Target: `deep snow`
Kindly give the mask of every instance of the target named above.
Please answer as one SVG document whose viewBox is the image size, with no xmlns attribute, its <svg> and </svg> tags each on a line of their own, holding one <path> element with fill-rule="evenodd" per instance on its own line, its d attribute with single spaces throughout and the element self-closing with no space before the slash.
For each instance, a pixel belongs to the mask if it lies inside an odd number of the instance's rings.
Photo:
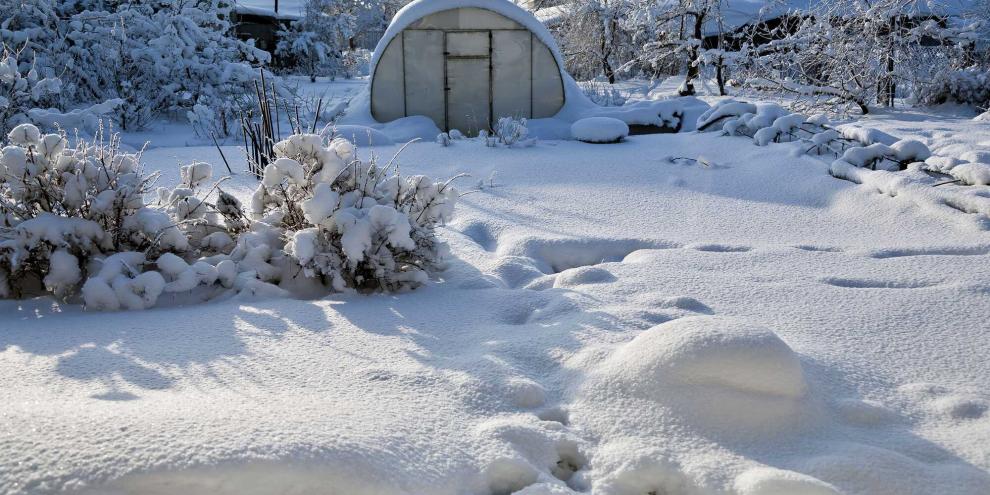
<svg viewBox="0 0 990 495">
<path fill-rule="evenodd" d="M 450 268 L 428 286 L 406 294 L 333 296 L 318 300 L 242 299 L 179 307 L 182 295 L 164 294 L 156 310 L 96 313 L 42 299 L 0 303 L 0 492 L 176 493 L 489 494 L 511 493 L 680 494 L 704 493 L 779 494 L 980 494 L 990 492 L 990 364 L 990 281 L 990 235 L 978 221 L 957 221 L 897 197 L 828 176 L 828 161 L 793 154 L 794 144 L 753 145 L 751 138 L 689 133 L 631 137 L 616 145 L 544 140 L 529 148 L 489 148 L 475 140 L 411 144 L 399 158 L 402 172 L 442 177 L 468 171 L 482 190 L 462 198 L 452 223 L 441 232 L 453 247 Z M 179 164 L 199 160 L 224 168 L 213 146 L 151 148 L 144 153 L 146 167 L 162 169 L 165 183 L 179 181 Z M 956 122 L 896 120 L 898 137 L 938 138 L 935 127 Z M 229 182 L 229 191 L 246 199 L 258 182 L 242 172 Z M 971 142 L 989 139 L 985 126 L 966 120 Z M 966 189 L 975 198 L 990 199 L 988 186 L 946 186 Z M 390 158 L 399 145 L 358 149 Z M 242 155 L 231 145 L 224 152 L 243 171 Z"/>
</svg>

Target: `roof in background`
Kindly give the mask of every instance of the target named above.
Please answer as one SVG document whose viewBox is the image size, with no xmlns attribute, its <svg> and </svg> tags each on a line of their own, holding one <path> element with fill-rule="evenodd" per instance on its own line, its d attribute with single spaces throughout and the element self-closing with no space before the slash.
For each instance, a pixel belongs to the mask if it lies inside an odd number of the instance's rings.
<svg viewBox="0 0 990 495">
<path fill-rule="evenodd" d="M 244 13 L 253 13 L 259 15 L 267 15 L 274 16 L 274 8 L 275 0 L 235 0 L 235 10 Z M 293 18 L 301 16 L 305 0 L 278 0 L 279 6 L 279 17 L 288 17 Z"/>
</svg>

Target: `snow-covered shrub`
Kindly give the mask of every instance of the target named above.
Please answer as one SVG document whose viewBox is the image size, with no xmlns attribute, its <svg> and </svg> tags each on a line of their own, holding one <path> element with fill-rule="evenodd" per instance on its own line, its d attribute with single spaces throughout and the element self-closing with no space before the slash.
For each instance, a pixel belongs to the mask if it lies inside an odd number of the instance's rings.
<svg viewBox="0 0 990 495">
<path fill-rule="evenodd" d="M 613 106 L 622 106 L 626 100 L 617 89 L 608 83 L 592 80 L 580 82 L 578 84 L 584 94 L 597 105 L 606 107 Z"/>
<path fill-rule="evenodd" d="M 738 101 L 731 99 L 725 99 L 719 101 L 699 116 L 696 124 L 698 131 L 703 131 L 716 128 L 715 123 L 722 120 L 735 117 L 737 118 L 746 114 L 755 114 L 757 110 L 757 105 L 746 102 Z"/>
<path fill-rule="evenodd" d="M 990 163 L 974 162 L 970 162 L 963 159 L 943 156 L 930 156 L 924 162 L 922 168 L 927 171 L 945 174 L 950 176 L 957 181 L 966 185 L 990 185 Z"/>
<path fill-rule="evenodd" d="M 527 118 L 517 119 L 510 117 L 501 117 L 498 120 L 494 129 L 494 135 L 497 139 L 499 143 L 508 146 L 528 146 L 532 144 L 533 140 L 528 138 L 529 131 L 527 125 Z"/>
<path fill-rule="evenodd" d="M 964 104 L 984 110 L 990 109 L 990 70 L 973 68 L 967 69 L 943 72 L 937 74 L 931 84 L 919 88 L 916 97 L 920 103 L 928 105 L 936 105 L 948 102 Z"/>
<path fill-rule="evenodd" d="M 202 286 L 234 287 L 228 272 L 233 268 L 227 255 L 234 246 L 234 238 L 249 227 L 238 201 L 215 185 L 200 199 L 195 191 L 210 182 L 212 171 L 209 165 L 198 162 L 181 168 L 182 183 L 172 190 L 157 189 L 158 205 L 146 204 L 145 197 L 151 194 L 158 174 L 144 175 L 140 167 L 140 155 L 120 152 L 118 141 L 70 144 L 63 134 L 45 134 L 29 123 L 14 127 L 0 156 L 0 297 L 21 297 L 48 293 L 68 301 L 80 294 L 88 309 L 141 309 L 153 306 L 161 293 L 186 292 Z M 211 204 L 207 200 L 215 190 L 219 198 Z"/>
<path fill-rule="evenodd" d="M 320 135 L 296 134 L 275 145 L 276 160 L 265 168 L 262 182 L 252 198 L 251 213 L 255 220 L 250 232 L 241 236 L 230 257 L 244 267 L 253 267 L 260 280 L 281 284 L 300 269 L 304 277 L 337 292 L 350 288 L 369 291 L 413 288 L 425 282 L 429 272 L 439 266 L 445 247 L 435 235 L 434 228 L 450 218 L 458 196 L 450 181 L 436 182 L 424 176 L 401 177 L 394 172 L 392 161 L 381 167 L 373 158 L 367 162 L 360 160 L 352 143 L 339 137 L 326 143 Z"/>
<path fill-rule="evenodd" d="M 32 67 L 25 70 L 20 66 L 17 53 L 4 49 L 0 57 L 0 135 L 5 135 L 15 126 L 30 121 L 29 112 L 37 106 L 42 106 L 49 100 L 51 96 L 60 93 L 62 85 L 61 80 L 55 77 L 41 77 L 38 72 Z"/>
<path fill-rule="evenodd" d="M 343 52 L 342 56 L 344 67 L 344 75 L 348 77 L 370 76 L 370 64 L 373 52 L 367 49 L 359 48 Z"/>
<path fill-rule="evenodd" d="M 105 146 L 82 143 L 71 149 L 64 135 L 55 134 L 43 135 L 34 125 L 22 124 L 10 131 L 0 162 L 0 297 L 19 296 L 48 291 L 60 297 L 72 295 L 89 271 L 87 263 L 105 255 L 126 251 L 158 252 L 188 250 L 188 241 L 167 214 L 145 207 L 143 195 L 149 192 L 155 177 L 140 174 L 137 156 L 118 152 L 115 143 Z"/>
</svg>

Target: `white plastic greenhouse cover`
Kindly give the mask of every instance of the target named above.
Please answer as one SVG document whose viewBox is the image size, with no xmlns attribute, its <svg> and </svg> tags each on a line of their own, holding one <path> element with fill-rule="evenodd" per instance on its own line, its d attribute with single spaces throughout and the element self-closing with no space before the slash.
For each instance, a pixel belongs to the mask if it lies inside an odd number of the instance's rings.
<svg viewBox="0 0 990 495">
<path fill-rule="evenodd" d="M 418 0 L 409 4 L 396 15 L 376 49 L 371 62 L 371 112 L 376 121 L 385 122 L 412 115 L 426 115 L 442 129 L 458 129 L 470 135 L 487 128 L 500 117 L 548 118 L 558 114 L 565 101 L 565 83 L 569 78 L 562 70 L 562 60 L 551 35 L 532 14 L 505 0 Z"/>
</svg>

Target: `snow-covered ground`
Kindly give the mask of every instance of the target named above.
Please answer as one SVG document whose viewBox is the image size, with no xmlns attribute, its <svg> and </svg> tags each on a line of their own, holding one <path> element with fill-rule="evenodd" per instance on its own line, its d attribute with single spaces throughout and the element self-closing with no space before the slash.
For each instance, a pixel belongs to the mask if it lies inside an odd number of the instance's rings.
<svg viewBox="0 0 990 495">
<path fill-rule="evenodd" d="M 450 268 L 425 287 L 407 294 L 333 296 L 318 300 L 242 299 L 181 307 L 162 296 L 159 308 L 141 312 L 92 313 L 44 299 L 0 303 L 0 493 L 121 493 L 540 494 L 586 492 L 597 494 L 990 494 L 990 234 L 980 222 L 934 216 L 911 201 L 830 177 L 825 160 L 791 154 L 792 143 L 755 147 L 749 138 L 688 133 L 629 137 L 616 145 L 547 140 L 525 149 L 486 148 L 481 142 L 414 143 L 399 156 L 402 173 L 440 177 L 469 172 L 460 189 L 481 189 L 464 196 L 443 236 L 451 245 Z M 898 136 L 926 139 L 931 147 L 990 143 L 990 125 L 952 116 L 907 112 L 871 117 L 871 122 Z M 178 164 L 203 159 L 224 170 L 215 147 L 179 136 L 144 152 L 145 167 L 162 170 L 165 183 L 177 181 Z M 244 172 L 243 156 L 233 144 L 223 149 L 238 173 L 227 186 L 243 198 L 258 184 Z M 391 158 L 398 145 L 359 150 Z M 988 186 L 964 186 L 976 197 L 990 198 Z"/>
</svg>

